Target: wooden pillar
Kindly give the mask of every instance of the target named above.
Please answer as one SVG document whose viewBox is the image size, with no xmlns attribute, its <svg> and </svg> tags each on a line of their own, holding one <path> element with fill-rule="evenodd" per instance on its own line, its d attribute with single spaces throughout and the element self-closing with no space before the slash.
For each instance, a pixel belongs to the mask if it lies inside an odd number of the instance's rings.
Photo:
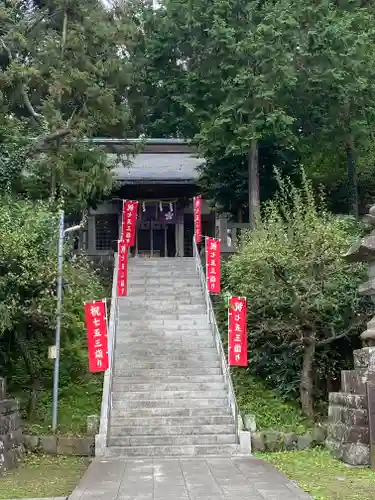
<svg viewBox="0 0 375 500">
<path fill-rule="evenodd" d="M 168 227 L 166 223 L 164 226 L 164 256 L 165 258 L 168 257 L 168 248 L 167 235 L 167 231 Z"/>
<path fill-rule="evenodd" d="M 175 224 L 175 257 L 179 257 L 179 248 L 178 244 L 179 240 L 179 224 Z"/>
<path fill-rule="evenodd" d="M 87 254 L 90 255 L 95 255 L 96 253 L 96 244 L 95 223 L 95 215 L 89 215 L 87 219 Z"/>
<path fill-rule="evenodd" d="M 178 225 L 178 256 L 180 257 L 184 257 L 184 221 L 182 220 Z"/>
</svg>

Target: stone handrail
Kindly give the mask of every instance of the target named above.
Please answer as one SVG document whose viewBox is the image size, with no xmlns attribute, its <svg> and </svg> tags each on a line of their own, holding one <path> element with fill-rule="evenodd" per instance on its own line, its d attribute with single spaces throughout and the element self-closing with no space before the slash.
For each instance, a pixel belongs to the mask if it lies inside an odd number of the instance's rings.
<svg viewBox="0 0 375 500">
<path fill-rule="evenodd" d="M 193 252 L 196 262 L 196 266 L 205 298 L 206 309 L 209 323 L 210 324 L 215 345 L 220 359 L 222 372 L 227 386 L 228 394 L 228 398 L 235 424 L 235 431 L 237 442 L 240 442 L 240 437 L 239 433 L 241 429 L 239 423 L 241 418 L 237 402 L 229 367 L 227 362 L 227 358 L 225 353 L 214 310 L 210 295 L 208 291 L 207 283 L 205 273 L 202 264 L 201 259 L 197 245 L 194 238 L 193 245 Z"/>
<path fill-rule="evenodd" d="M 113 274 L 112 289 L 112 293 L 110 307 L 110 314 L 108 328 L 108 344 L 109 366 L 104 375 L 101 408 L 99 433 L 95 438 L 95 456 L 103 456 L 107 445 L 109 419 L 112 401 L 112 386 L 114 370 L 114 354 L 117 330 L 118 322 L 118 309 L 117 286 L 118 264 L 118 255 L 116 252 L 115 257 L 115 262 Z"/>
</svg>

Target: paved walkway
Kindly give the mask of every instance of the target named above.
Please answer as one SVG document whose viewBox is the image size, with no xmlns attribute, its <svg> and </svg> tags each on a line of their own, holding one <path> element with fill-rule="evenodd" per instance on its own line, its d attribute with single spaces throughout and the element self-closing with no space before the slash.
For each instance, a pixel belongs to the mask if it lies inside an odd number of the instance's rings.
<svg viewBox="0 0 375 500">
<path fill-rule="evenodd" d="M 253 457 L 235 457 L 231 458 L 211 457 L 210 458 L 150 459 L 129 460 L 125 459 L 97 459 L 93 461 L 79 485 L 68 500 L 311 500 L 310 496 L 304 492 L 269 464 Z"/>
</svg>

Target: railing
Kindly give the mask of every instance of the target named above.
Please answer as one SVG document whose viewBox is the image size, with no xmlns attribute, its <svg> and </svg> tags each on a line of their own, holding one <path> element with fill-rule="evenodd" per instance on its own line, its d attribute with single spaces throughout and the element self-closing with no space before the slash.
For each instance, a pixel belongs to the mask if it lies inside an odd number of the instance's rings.
<svg viewBox="0 0 375 500">
<path fill-rule="evenodd" d="M 109 366 L 104 375 L 102 397 L 99 433 L 96 437 L 95 443 L 96 441 L 95 452 L 96 456 L 103 456 L 107 445 L 110 413 L 112 404 L 112 390 L 114 370 L 114 356 L 116 339 L 118 322 L 118 309 L 117 286 L 118 264 L 118 255 L 116 252 L 112 286 L 112 293 L 110 307 L 110 313 L 108 329 L 108 344 Z"/>
<path fill-rule="evenodd" d="M 206 309 L 208 317 L 208 321 L 211 326 L 214 341 L 221 363 L 222 372 L 227 386 L 228 394 L 228 398 L 235 424 L 235 432 L 238 443 L 239 441 L 239 427 L 238 423 L 240 414 L 229 368 L 225 351 L 224 350 L 213 306 L 210 295 L 208 291 L 207 283 L 198 248 L 195 239 L 193 241 L 193 252 L 196 262 L 196 266 L 205 298 Z"/>
</svg>

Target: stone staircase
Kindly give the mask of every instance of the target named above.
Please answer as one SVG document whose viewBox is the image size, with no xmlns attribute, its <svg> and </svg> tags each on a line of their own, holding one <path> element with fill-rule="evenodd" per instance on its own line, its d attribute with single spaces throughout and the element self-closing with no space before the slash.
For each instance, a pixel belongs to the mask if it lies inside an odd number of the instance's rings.
<svg viewBox="0 0 375 500">
<path fill-rule="evenodd" d="M 162 456 L 230 455 L 237 452 L 234 419 L 230 411 L 224 379 L 221 371 L 219 359 L 208 323 L 204 305 L 204 299 L 193 258 L 153 259 L 138 258 L 130 260 L 128 297 L 119 299 L 119 321 L 115 351 L 115 364 L 113 381 L 107 456 L 145 457 Z"/>
</svg>

